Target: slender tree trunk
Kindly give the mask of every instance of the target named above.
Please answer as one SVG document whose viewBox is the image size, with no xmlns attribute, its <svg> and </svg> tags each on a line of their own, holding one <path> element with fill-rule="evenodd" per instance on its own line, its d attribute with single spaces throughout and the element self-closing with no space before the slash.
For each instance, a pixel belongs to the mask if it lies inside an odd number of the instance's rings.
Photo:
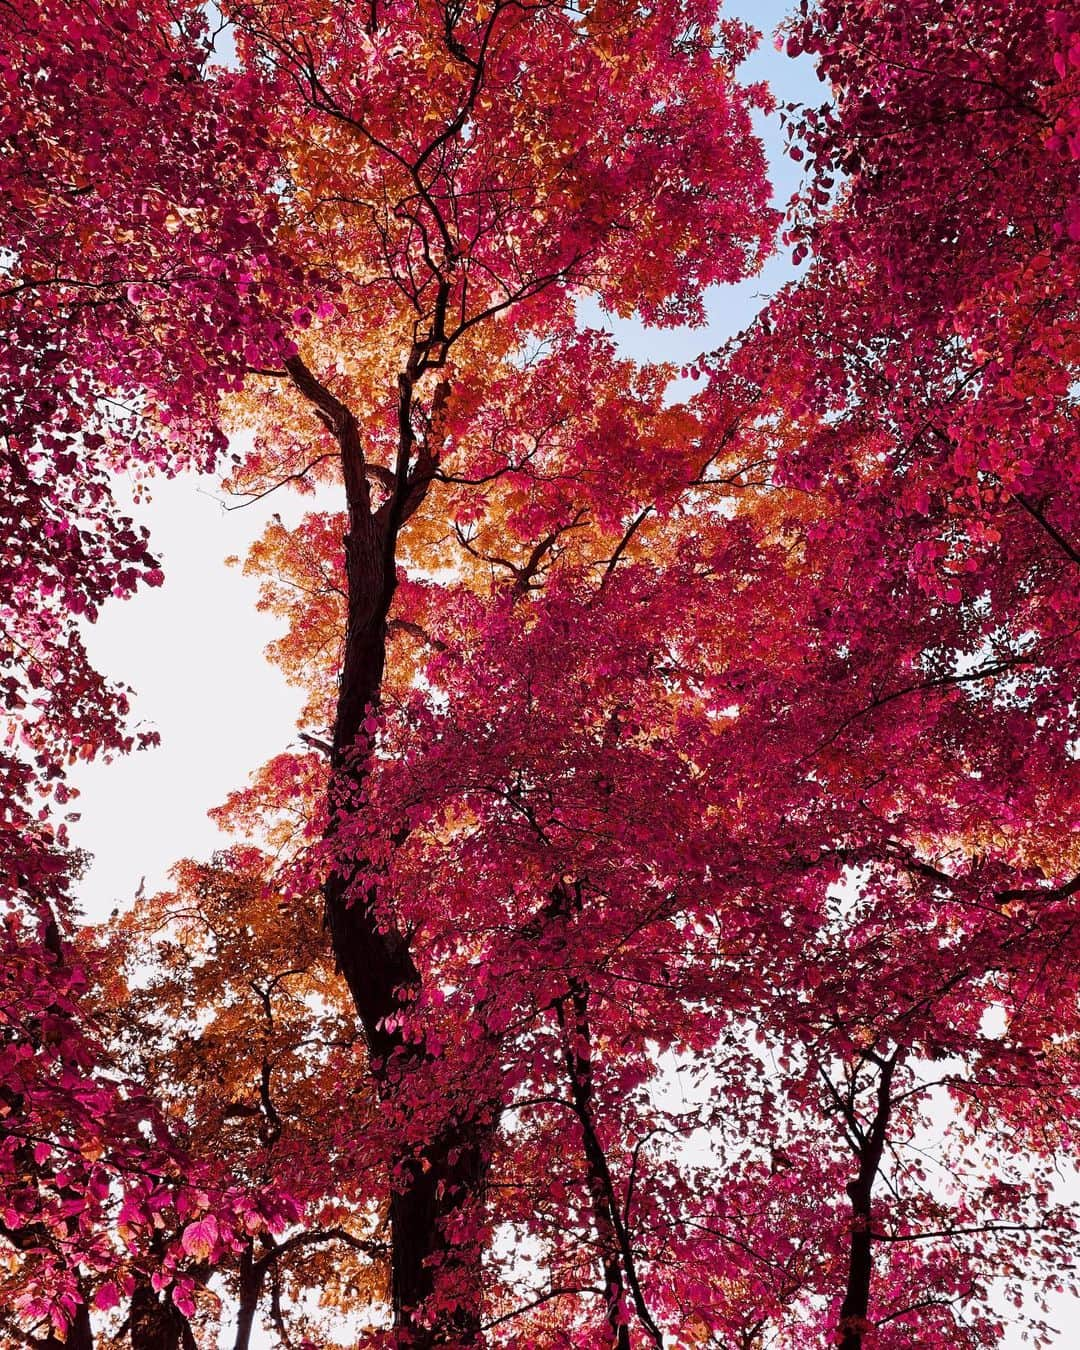
<svg viewBox="0 0 1080 1350">
<path fill-rule="evenodd" d="M 255 1318 L 262 1289 L 266 1268 L 264 1264 L 254 1262 L 252 1255 L 252 1245 L 249 1241 L 241 1257 L 239 1269 L 239 1291 L 236 1333 L 233 1350 L 248 1350 Z"/>
<path fill-rule="evenodd" d="M 846 1187 L 852 1209 L 849 1245 L 848 1275 L 845 1295 L 841 1308 L 837 1340 L 838 1350 L 862 1350 L 864 1337 L 869 1327 L 868 1317 L 873 1276 L 872 1229 L 872 1190 L 883 1156 L 892 1104 L 891 1083 L 899 1051 L 888 1060 L 880 1061 L 876 1111 L 861 1148 L 859 1173 Z"/>
<path fill-rule="evenodd" d="M 852 1213 L 849 1246 L 848 1279 L 841 1311 L 838 1345 L 841 1350 L 861 1350 L 864 1334 L 868 1327 L 869 1298 L 873 1274 L 872 1243 L 870 1234 L 871 1212 L 871 1195 L 869 1187 L 856 1180 L 849 1183 L 847 1190 L 851 1201 Z"/>
<path fill-rule="evenodd" d="M 664 1339 L 648 1308 L 638 1274 L 631 1239 L 616 1191 L 604 1148 L 596 1128 L 593 1083 L 593 1071 L 587 988 L 576 980 L 571 982 L 570 994 L 556 1008 L 563 1044 L 563 1055 L 570 1083 L 573 1106 L 581 1126 L 588 1189 L 600 1248 L 613 1350 L 630 1350 L 630 1329 L 625 1317 L 628 1296 L 651 1343 L 662 1348 Z"/>
<path fill-rule="evenodd" d="M 234 1350 L 248 1350 L 258 1302 L 257 1292 L 255 1298 L 248 1300 L 242 1297 L 238 1311 L 236 1336 L 234 1343 Z"/>
<path fill-rule="evenodd" d="M 630 1331 L 624 1315 L 624 1283 L 617 1236 L 612 1218 L 605 1180 L 606 1167 L 591 1118 L 592 1098 L 592 1069 L 586 1013 L 586 996 L 577 988 L 569 999 L 572 1009 L 570 1017 L 562 1002 L 556 1008 L 563 1044 L 563 1054 L 570 1081 L 572 1098 L 582 1129 L 587 1181 L 594 1224 L 600 1248 L 607 1314 L 614 1350 L 630 1350 Z"/>
</svg>

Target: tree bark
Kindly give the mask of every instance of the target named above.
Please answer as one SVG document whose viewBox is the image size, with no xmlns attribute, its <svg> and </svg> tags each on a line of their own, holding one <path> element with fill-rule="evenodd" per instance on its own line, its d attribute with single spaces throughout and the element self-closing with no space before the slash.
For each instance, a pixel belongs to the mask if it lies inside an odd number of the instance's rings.
<svg viewBox="0 0 1080 1350">
<path fill-rule="evenodd" d="M 252 1254 L 252 1245 L 249 1241 L 241 1257 L 239 1268 L 239 1280 L 237 1322 L 234 1350 L 248 1350 L 265 1274 L 265 1264 L 254 1262 Z"/>
<path fill-rule="evenodd" d="M 129 1308 L 129 1331 L 131 1350 L 186 1350 L 194 1342 L 187 1320 L 172 1303 L 168 1292 L 160 1294 L 155 1291 L 146 1276 L 137 1277 Z"/>
<path fill-rule="evenodd" d="M 398 458 L 388 499 L 373 511 L 358 425 L 352 413 L 311 374 L 298 357 L 287 363 L 290 376 L 340 445 L 348 515 L 348 532 L 344 540 L 347 587 L 347 621 L 331 752 L 330 820 L 326 837 L 332 844 L 347 819 L 362 809 L 371 751 L 364 721 L 379 708 L 385 665 L 389 615 L 396 586 L 396 544 L 399 529 L 427 486 L 413 458 L 412 413 L 415 381 L 424 368 L 424 349 L 415 346 L 399 382 Z M 473 1345 L 479 1337 L 480 1253 L 476 1243 L 462 1242 L 451 1231 L 467 1205 L 478 1202 L 483 1189 L 492 1124 L 490 1104 L 479 1100 L 468 1119 L 436 1119 L 421 1151 L 405 1145 L 391 1161 L 393 1176 L 389 1205 L 391 1236 L 391 1295 L 398 1343 L 411 1349 Z M 366 859 L 343 855 L 334 861 L 324 886 L 325 916 L 335 957 L 363 1027 L 377 1090 L 389 1109 L 406 1115 L 408 1101 L 426 1097 L 417 1077 L 430 1078 L 432 1065 L 425 1048 L 403 1038 L 397 1017 L 412 1010 L 421 980 L 406 937 L 380 914 Z M 433 1296 L 441 1300 L 424 1311 Z"/>
<path fill-rule="evenodd" d="M 841 1309 L 837 1340 L 838 1350 L 862 1350 L 864 1337 L 869 1327 L 868 1316 L 873 1275 L 872 1232 L 872 1190 L 883 1156 L 892 1104 L 891 1083 L 897 1060 L 897 1053 L 887 1060 L 879 1061 L 880 1073 L 875 1114 L 860 1151 L 859 1174 L 846 1186 L 852 1209 L 847 1285 Z"/>
<path fill-rule="evenodd" d="M 52 1334 L 40 1343 L 42 1350 L 94 1350 L 94 1334 L 87 1304 L 79 1304 L 73 1314 L 71 1323 L 63 1340 Z"/>
</svg>

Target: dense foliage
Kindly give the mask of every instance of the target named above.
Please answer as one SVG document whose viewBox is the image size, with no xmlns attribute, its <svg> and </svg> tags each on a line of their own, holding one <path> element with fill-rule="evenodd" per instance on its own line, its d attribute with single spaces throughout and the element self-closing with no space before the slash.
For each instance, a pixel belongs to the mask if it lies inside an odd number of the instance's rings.
<svg viewBox="0 0 1080 1350">
<path fill-rule="evenodd" d="M 214 1345 L 375 1346 L 985 1347 L 1002 1343 L 1009 1309 L 1044 1340 L 1043 1297 L 1070 1284 L 1078 1216 L 1059 1184 L 1080 1122 L 1077 731 L 1080 15 L 1030 0 L 800 0 L 779 41 L 817 63 L 823 106 L 787 109 L 790 151 L 807 172 L 785 220 L 774 211 L 753 118 L 774 96 L 738 76 L 757 35 L 704 1 L 241 0 L 220 6 L 231 54 L 220 60 L 205 8 L 188 0 L 10 0 L 0 41 L 3 206 L 0 635 L 6 720 L 0 858 L 4 956 L 0 992 L 0 1326 L 6 1344 L 170 1350 Z M 81 627 L 110 599 L 162 580 L 151 542 L 113 503 L 112 480 L 217 466 L 247 496 L 280 489 L 318 495 L 297 529 L 274 520 L 245 563 L 283 629 L 271 656 L 306 696 L 298 737 L 217 812 L 233 843 L 209 860 L 180 862 L 172 888 L 89 928 L 73 924 L 81 867 L 63 829 L 71 762 L 136 746 L 124 692 L 90 666 Z M 750 276 L 785 247 L 805 266 L 735 341 L 700 358 L 690 387 L 670 365 L 634 363 L 580 317 L 592 303 L 661 328 L 703 322 L 706 288 Z"/>
</svg>

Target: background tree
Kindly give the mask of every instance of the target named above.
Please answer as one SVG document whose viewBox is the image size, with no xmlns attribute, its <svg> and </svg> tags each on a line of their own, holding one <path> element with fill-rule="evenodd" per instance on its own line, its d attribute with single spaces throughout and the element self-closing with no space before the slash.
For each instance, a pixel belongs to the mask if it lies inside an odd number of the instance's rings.
<svg viewBox="0 0 1080 1350">
<path fill-rule="evenodd" d="M 287 1176 L 298 1213 L 287 1231 L 276 1235 L 263 1229 L 247 1232 L 205 1273 L 221 1293 L 207 1289 L 195 1299 L 198 1317 L 215 1327 L 222 1317 L 221 1295 L 236 1315 L 235 1350 L 247 1350 L 259 1318 L 275 1326 L 283 1342 L 316 1337 L 341 1342 L 342 1326 L 315 1321 L 292 1291 L 314 1289 L 338 1320 L 354 1315 L 358 1307 L 385 1302 L 383 1215 L 371 1202 L 378 1189 L 371 1174 L 376 1153 L 367 1137 L 378 1130 L 367 1105 L 362 1050 L 316 924 L 317 906 L 283 905 L 268 879 L 269 859 L 250 849 L 221 853 L 209 865 L 183 864 L 176 869 L 177 890 L 153 898 L 115 921 L 99 966 L 110 975 L 98 994 L 102 1018 L 141 1080 L 154 1083 L 191 1156 L 227 1176 L 228 1184 L 257 1190 Z M 139 1271 L 136 1258 L 136 1288 L 153 1288 L 154 1264 Z"/>
</svg>

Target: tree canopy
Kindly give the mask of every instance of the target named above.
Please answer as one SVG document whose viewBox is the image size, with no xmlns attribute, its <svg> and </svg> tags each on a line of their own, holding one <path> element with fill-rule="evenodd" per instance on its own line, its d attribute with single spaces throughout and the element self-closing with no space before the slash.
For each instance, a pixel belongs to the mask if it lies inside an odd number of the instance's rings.
<svg viewBox="0 0 1080 1350">
<path fill-rule="evenodd" d="M 816 63 L 822 105 L 785 108 L 789 152 L 805 172 L 786 214 L 774 209 L 756 119 L 784 96 L 739 74 L 760 35 L 707 0 L 231 0 L 213 11 L 190 0 L 8 0 L 0 40 L 2 175 L 0 676 L 5 712 L 0 829 L 0 1335 L 38 1350 L 390 1347 L 869 1349 L 1002 1346 L 1012 1316 L 1048 1345 L 1045 1298 L 1073 1285 L 1078 1213 L 1061 1185 L 1080 1120 L 1076 664 L 1080 660 L 1077 393 L 1080 388 L 1080 14 L 1028 0 L 799 0 L 777 40 Z M 288 490 L 311 498 L 298 527 L 273 520 L 244 563 L 281 631 L 269 655 L 305 698 L 300 723 L 216 812 L 229 840 L 212 858 L 178 860 L 171 887 L 95 924 L 77 923 L 82 857 L 64 830 L 71 764 L 144 746 L 118 673 L 94 670 L 83 639 L 104 603 L 163 580 L 152 539 L 115 504 L 116 473 L 145 480 L 213 467 L 243 497 Z M 707 290 L 755 275 L 779 250 L 802 268 L 738 335 L 692 367 L 630 360 L 587 316 L 597 308 L 663 329 L 703 322 Z"/>
</svg>

